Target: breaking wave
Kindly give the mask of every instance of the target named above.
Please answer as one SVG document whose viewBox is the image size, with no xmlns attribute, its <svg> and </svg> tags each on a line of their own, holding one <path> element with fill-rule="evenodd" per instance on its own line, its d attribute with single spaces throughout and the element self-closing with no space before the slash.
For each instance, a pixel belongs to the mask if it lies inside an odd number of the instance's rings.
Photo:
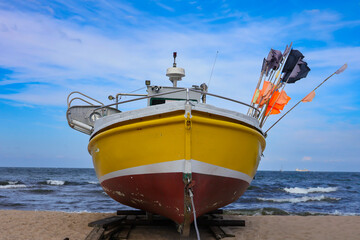
<svg viewBox="0 0 360 240">
<path fill-rule="evenodd" d="M 287 211 L 277 208 L 256 208 L 252 209 L 243 209 L 229 210 L 225 211 L 225 214 L 234 215 L 256 216 L 259 215 L 283 215 L 304 216 L 354 216 L 360 216 L 360 213 L 344 212 L 343 212 L 336 210 L 332 212 L 310 212 L 312 211 L 298 212 Z"/>
<path fill-rule="evenodd" d="M 338 191 L 336 190 L 339 188 L 335 187 L 325 187 L 307 188 L 303 188 L 295 187 L 293 188 L 284 188 L 283 190 L 289 193 L 296 194 L 300 194 L 317 193 L 326 193 Z"/>
<path fill-rule="evenodd" d="M 58 186 L 67 185 L 76 186 L 90 184 L 99 184 L 98 182 L 92 181 L 83 182 L 71 181 L 55 180 L 49 179 L 51 180 L 47 180 L 43 181 L 37 183 L 39 184 L 46 185 L 53 185 Z"/>
<path fill-rule="evenodd" d="M 95 184 L 95 185 L 99 184 L 99 182 L 91 181 L 87 182 L 90 184 Z"/>
<path fill-rule="evenodd" d="M 232 210 L 226 211 L 226 214 L 247 215 L 249 216 L 264 215 L 290 215 L 290 213 L 284 210 L 276 208 L 272 208 L 268 207 L 266 208 L 262 208 L 246 209 L 242 209 Z"/>
<path fill-rule="evenodd" d="M 1 181 L 0 184 L 0 189 L 4 189 L 21 188 L 26 188 L 27 186 L 23 183 L 19 181 Z"/>
<path fill-rule="evenodd" d="M 295 213 L 294 215 L 305 216 L 359 216 L 360 214 L 360 213 L 347 212 L 343 212 L 336 210 L 332 212 L 323 213 L 325 212 L 311 212 L 311 211 Z"/>
<path fill-rule="evenodd" d="M 0 189 L 5 189 L 20 188 L 24 188 L 28 187 L 24 184 L 10 184 L 6 185 L 0 185 Z"/>
<path fill-rule="evenodd" d="M 58 186 L 66 184 L 65 183 L 65 181 L 57 180 L 48 180 L 47 179 L 46 184 L 51 185 L 57 185 Z"/>
<path fill-rule="evenodd" d="M 319 196 L 309 197 L 305 196 L 300 198 L 279 198 L 281 199 L 273 198 L 257 198 L 257 200 L 261 201 L 265 201 L 279 203 L 286 203 L 288 202 L 293 203 L 297 203 L 315 201 L 326 201 L 331 202 L 340 200 L 342 198 L 327 197 L 323 195 Z"/>
<path fill-rule="evenodd" d="M 336 210 L 333 212 L 329 213 L 329 215 L 333 215 L 344 216 L 359 216 L 360 214 L 360 213 L 346 213 Z"/>
</svg>

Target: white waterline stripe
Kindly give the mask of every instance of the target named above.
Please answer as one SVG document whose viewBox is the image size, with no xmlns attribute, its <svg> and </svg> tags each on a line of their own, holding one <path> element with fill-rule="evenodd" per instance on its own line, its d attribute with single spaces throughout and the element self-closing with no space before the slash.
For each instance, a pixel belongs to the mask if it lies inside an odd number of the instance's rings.
<svg viewBox="0 0 360 240">
<path fill-rule="evenodd" d="M 123 176 L 145 174 L 168 173 L 172 173 L 179 172 L 183 173 L 185 170 L 184 158 L 183 160 L 179 160 L 146 165 L 116 171 L 106 174 L 99 178 L 100 183 L 106 180 L 117 177 Z M 227 177 L 234 178 L 246 181 L 250 184 L 252 180 L 250 176 L 241 172 L 202 162 L 195 160 L 191 160 L 192 169 L 192 173 L 197 173 L 210 175 Z"/>
<path fill-rule="evenodd" d="M 253 178 L 246 174 L 238 171 L 210 164 L 195 160 L 191 160 L 192 162 L 193 173 L 198 173 L 212 175 L 227 177 L 234 178 L 246 181 L 250 184 Z"/>
</svg>

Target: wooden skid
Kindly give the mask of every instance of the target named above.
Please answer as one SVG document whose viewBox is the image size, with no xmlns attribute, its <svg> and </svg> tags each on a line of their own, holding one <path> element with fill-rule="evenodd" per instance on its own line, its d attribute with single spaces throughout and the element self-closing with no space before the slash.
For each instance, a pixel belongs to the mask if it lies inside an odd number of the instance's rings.
<svg viewBox="0 0 360 240">
<path fill-rule="evenodd" d="M 95 221 L 88 224 L 89 227 L 96 227 L 96 226 L 100 227 L 107 228 L 113 225 L 120 224 L 125 218 L 125 216 L 113 216 L 115 217 L 111 217 Z"/>
<path fill-rule="evenodd" d="M 97 240 L 102 238 L 104 234 L 105 230 L 104 228 L 97 226 L 95 227 L 94 227 L 87 237 L 86 236 L 85 240 Z"/>
<path fill-rule="evenodd" d="M 117 211 L 117 216 L 102 219 L 89 223 L 88 226 L 94 228 L 84 240 L 100 240 L 123 239 L 128 239 L 131 229 L 136 226 L 164 226 L 175 225 L 175 223 L 171 220 L 158 215 L 151 214 L 144 211 L 133 210 L 127 210 L 125 211 Z M 197 220 L 198 226 L 208 226 L 216 239 L 221 239 L 235 236 L 227 226 L 245 226 L 245 220 L 234 220 L 224 219 L 223 210 L 216 210 L 198 218 Z"/>
<path fill-rule="evenodd" d="M 223 213 L 221 209 L 220 214 L 215 214 L 213 213 L 202 216 L 198 219 L 198 225 L 201 226 L 207 225 L 214 236 L 217 240 L 225 238 L 235 238 L 235 235 L 228 226 L 245 226 L 245 221 L 243 220 L 234 220 L 225 219 L 223 218 L 227 216 L 225 215 L 219 215 Z"/>
<path fill-rule="evenodd" d="M 117 213 L 117 215 L 145 215 L 146 213 L 146 211 L 140 210 L 118 210 Z"/>
</svg>

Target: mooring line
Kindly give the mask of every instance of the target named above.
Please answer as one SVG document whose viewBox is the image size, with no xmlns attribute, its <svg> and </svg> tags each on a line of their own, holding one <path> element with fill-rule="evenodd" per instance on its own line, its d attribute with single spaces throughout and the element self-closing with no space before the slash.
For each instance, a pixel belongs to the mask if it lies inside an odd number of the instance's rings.
<svg viewBox="0 0 360 240">
<path fill-rule="evenodd" d="M 199 240 L 200 240 L 200 236 L 197 224 L 196 215 L 195 204 L 194 206 L 193 196 L 194 196 L 191 190 L 192 189 L 189 189 L 189 193 L 191 200 L 192 207 L 194 216 L 194 225 L 196 230 L 197 238 Z"/>
</svg>

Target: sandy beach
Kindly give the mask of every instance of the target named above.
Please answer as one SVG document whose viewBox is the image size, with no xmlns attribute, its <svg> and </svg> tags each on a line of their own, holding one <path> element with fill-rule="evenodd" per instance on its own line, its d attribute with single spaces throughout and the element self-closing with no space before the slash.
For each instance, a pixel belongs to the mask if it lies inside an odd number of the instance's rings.
<svg viewBox="0 0 360 240">
<path fill-rule="evenodd" d="M 229 218 L 238 219 L 242 219 L 246 221 L 246 227 L 232 227 L 231 229 L 235 234 L 237 239 L 319 239 L 359 239 L 360 233 L 360 216 L 252 216 L 248 216 L 230 215 Z M 71 240 L 79 240 L 84 239 L 91 230 L 88 223 L 96 220 L 115 215 L 110 213 L 72 213 L 56 212 L 30 211 L 0 210 L 0 216 L 1 220 L 0 227 L 0 240 L 30 240 L 28 239 L 61 240 L 68 238 Z M 129 239 L 180 239 L 179 235 L 173 227 L 135 227 L 131 232 Z M 200 228 L 201 239 L 215 239 L 207 228 Z M 193 230 L 189 239 L 195 239 L 195 233 Z"/>
</svg>

